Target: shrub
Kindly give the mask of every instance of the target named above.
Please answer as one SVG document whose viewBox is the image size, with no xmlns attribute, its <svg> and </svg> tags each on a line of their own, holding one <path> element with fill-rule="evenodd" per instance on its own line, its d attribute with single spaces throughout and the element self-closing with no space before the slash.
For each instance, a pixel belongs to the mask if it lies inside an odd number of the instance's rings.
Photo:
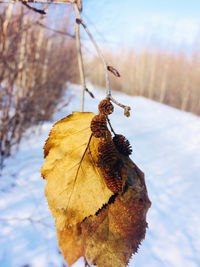
<svg viewBox="0 0 200 267">
<path fill-rule="evenodd" d="M 67 82 L 76 79 L 76 53 L 74 39 L 65 38 L 66 36 L 51 32 L 38 24 L 42 19 L 40 15 L 33 16 L 31 12 L 33 12 L 21 7 L 13 10 L 12 15 L 8 13 L 8 8 L 4 7 L 0 13 L 0 112 L 0 167 L 3 168 L 4 160 L 10 155 L 12 147 L 20 142 L 22 136 L 25 130 L 31 126 L 51 119 L 53 114 L 65 91 Z M 63 16 L 65 22 L 68 20 Z M 50 19 L 47 17 L 46 22 Z"/>
</svg>

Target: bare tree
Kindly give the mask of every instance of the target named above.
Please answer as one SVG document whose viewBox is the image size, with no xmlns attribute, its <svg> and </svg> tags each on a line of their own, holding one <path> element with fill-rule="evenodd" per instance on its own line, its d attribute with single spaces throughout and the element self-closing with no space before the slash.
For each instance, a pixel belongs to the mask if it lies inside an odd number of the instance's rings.
<svg viewBox="0 0 200 267">
<path fill-rule="evenodd" d="M 57 105 L 60 101 L 66 89 L 66 82 L 75 79 L 77 71 L 76 68 L 76 52 L 73 38 L 68 38 L 68 35 L 60 35 L 55 32 L 50 32 L 38 24 L 44 20 L 42 16 L 38 15 L 36 19 L 28 9 L 20 6 L 13 12 L 13 5 L 10 4 L 8 8 L 5 7 L 0 14 L 0 75 L 0 167 L 3 168 L 5 159 L 10 156 L 12 147 L 19 143 L 25 130 L 35 124 L 51 119 Z"/>
</svg>

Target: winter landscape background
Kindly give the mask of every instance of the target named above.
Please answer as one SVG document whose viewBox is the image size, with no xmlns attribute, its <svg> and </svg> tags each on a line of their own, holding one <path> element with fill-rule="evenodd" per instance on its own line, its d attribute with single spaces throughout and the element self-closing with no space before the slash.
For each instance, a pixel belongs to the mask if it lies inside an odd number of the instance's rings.
<svg viewBox="0 0 200 267">
<path fill-rule="evenodd" d="M 195 267 L 200 266 L 200 230 L 199 226 L 200 218 L 200 195 L 199 191 L 200 181 L 200 118 L 196 116 L 147 99 L 143 97 L 133 97 L 114 92 L 114 97 L 120 102 L 131 106 L 131 118 L 125 118 L 122 110 L 115 106 L 115 112 L 109 117 L 116 132 L 123 134 L 129 139 L 133 148 L 132 159 L 145 173 L 147 187 L 152 206 L 148 212 L 147 219 L 149 227 L 138 253 L 131 258 L 130 266 L 143 267 L 149 266 L 154 267 L 180 267 L 184 266 Z M 19 147 L 19 151 L 6 161 L 6 167 L 0 180 L 0 267 L 19 267 L 26 266 L 37 267 L 64 266 L 64 261 L 57 248 L 56 230 L 44 194 L 45 181 L 40 177 L 40 169 L 43 163 L 43 146 L 53 123 L 68 115 L 73 111 L 80 111 L 80 86 L 70 85 L 69 90 L 73 97 L 69 105 L 54 115 L 54 122 L 46 122 L 41 126 L 29 128 L 26 133 Z M 105 97 L 104 91 L 90 85 L 96 98 L 92 99 L 86 94 L 86 111 L 97 113 L 98 102 Z M 81 258 L 73 267 L 85 266 Z"/>
<path fill-rule="evenodd" d="M 82 17 L 102 51 L 108 64 L 116 68 L 120 73 L 120 79 L 110 75 L 113 97 L 121 103 L 131 106 L 131 118 L 126 118 L 123 114 L 123 110 L 115 105 L 115 112 L 110 117 L 112 125 L 117 133 L 125 135 L 133 146 L 132 159 L 145 174 L 148 192 L 152 205 L 147 214 L 149 228 L 137 254 L 132 257 L 129 267 L 200 267 L 200 261 L 200 146 L 200 52 L 199 48 L 200 40 L 199 0 L 174 0 L 163 1 L 151 0 L 131 1 L 103 0 L 99 1 L 83 0 L 83 8 Z M 72 6 L 68 4 L 29 4 L 35 7 L 45 9 L 48 14 L 44 16 L 19 3 L 3 0 L 0 4 L 0 169 L 4 167 L 0 176 L 0 267 L 63 267 L 67 266 L 57 246 L 56 231 L 44 194 L 45 181 L 41 177 L 40 170 L 43 163 L 43 146 L 54 123 L 75 111 L 80 111 L 81 101 L 80 83 L 74 34 L 75 15 Z M 87 86 L 95 95 L 95 100 L 86 94 L 85 111 L 97 113 L 98 102 L 105 97 L 105 72 L 100 60 L 86 33 L 81 28 L 81 39 Z M 84 267 L 84 262 L 81 258 L 73 267 Z"/>
</svg>

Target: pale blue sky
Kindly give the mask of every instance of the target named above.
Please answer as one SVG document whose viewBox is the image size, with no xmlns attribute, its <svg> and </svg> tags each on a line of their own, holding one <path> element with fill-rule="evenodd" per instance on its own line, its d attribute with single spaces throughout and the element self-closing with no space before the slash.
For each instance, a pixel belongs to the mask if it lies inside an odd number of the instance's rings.
<svg viewBox="0 0 200 267">
<path fill-rule="evenodd" d="M 130 47 L 144 44 L 148 45 L 149 43 L 160 44 L 164 46 L 175 47 L 183 46 L 190 47 L 198 37 L 200 26 L 200 0 L 119 0 L 83 0 L 83 15 L 87 23 L 91 30 L 99 40 L 105 40 L 109 42 L 118 44 Z"/>
<path fill-rule="evenodd" d="M 97 41 L 102 45 L 105 43 L 108 47 L 116 48 L 120 47 L 136 48 L 151 47 L 155 47 L 159 46 L 165 49 L 175 50 L 184 48 L 189 52 L 193 46 L 200 45 L 200 0 L 83 0 L 83 16 L 84 20 Z M 66 12 L 65 4 L 59 4 L 59 12 Z M 82 30 L 83 39 L 87 38 L 87 35 Z M 52 5 L 51 11 L 55 9 Z M 89 45 L 86 41 L 85 46 Z M 55 18 L 53 22 L 55 27 Z"/>
</svg>

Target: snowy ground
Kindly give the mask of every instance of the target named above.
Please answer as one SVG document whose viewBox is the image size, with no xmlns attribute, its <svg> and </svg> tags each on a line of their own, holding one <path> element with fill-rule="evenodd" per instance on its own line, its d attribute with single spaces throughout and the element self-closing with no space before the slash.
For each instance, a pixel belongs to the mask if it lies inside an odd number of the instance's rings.
<svg viewBox="0 0 200 267">
<path fill-rule="evenodd" d="M 147 217 L 149 228 L 138 254 L 134 256 L 129 266 L 140 267 L 196 267 L 200 266 L 200 152 L 200 118 L 188 113 L 180 111 L 141 97 L 132 97 L 118 93 L 113 94 L 117 100 L 132 107 L 131 118 L 123 117 L 123 111 L 116 106 L 114 115 L 109 116 L 116 132 L 124 134 L 130 140 L 133 147 L 132 158 L 145 173 L 147 186 L 152 205 Z M 23 266 L 40 267 L 61 266 L 64 262 L 58 251 L 54 224 L 47 206 L 46 200 L 43 195 L 45 183 L 40 176 L 40 169 L 43 162 L 43 152 L 42 148 L 53 123 L 46 123 L 40 128 L 34 128 L 35 132 L 24 138 L 19 150 L 12 159 L 7 160 L 7 166 L 4 170 L 3 177 L 0 177 L 0 267 L 19 267 Z M 76 95 L 70 105 L 55 115 L 54 121 L 58 120 L 67 115 L 73 110 L 80 110 L 80 97 Z M 97 103 L 104 97 L 102 91 L 95 91 L 97 99 L 93 100 L 87 95 L 86 104 L 86 111 L 97 112 Z M 79 260 L 73 267 L 83 266 L 83 261 Z"/>
</svg>

